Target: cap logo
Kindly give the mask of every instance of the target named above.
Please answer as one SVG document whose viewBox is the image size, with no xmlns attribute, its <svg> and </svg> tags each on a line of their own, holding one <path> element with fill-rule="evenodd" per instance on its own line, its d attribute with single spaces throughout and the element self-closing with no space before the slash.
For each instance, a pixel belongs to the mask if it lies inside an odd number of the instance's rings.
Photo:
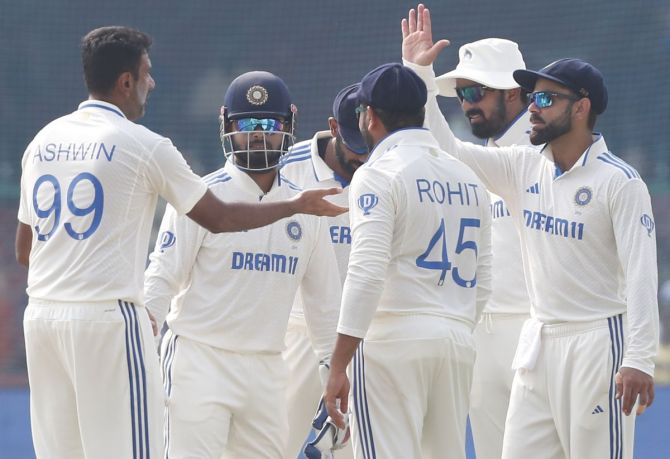
<svg viewBox="0 0 670 459">
<path fill-rule="evenodd" d="M 579 93 L 582 97 L 587 97 L 589 96 L 589 92 L 585 89 L 584 88 L 580 88 Z"/>
<path fill-rule="evenodd" d="M 465 50 L 463 57 L 463 60 L 468 60 L 472 59 L 472 54 L 470 50 Z"/>
<path fill-rule="evenodd" d="M 253 85 L 247 92 L 246 97 L 249 103 L 253 105 L 259 106 L 265 104 L 268 99 L 268 91 L 263 87 L 259 85 Z"/>
</svg>

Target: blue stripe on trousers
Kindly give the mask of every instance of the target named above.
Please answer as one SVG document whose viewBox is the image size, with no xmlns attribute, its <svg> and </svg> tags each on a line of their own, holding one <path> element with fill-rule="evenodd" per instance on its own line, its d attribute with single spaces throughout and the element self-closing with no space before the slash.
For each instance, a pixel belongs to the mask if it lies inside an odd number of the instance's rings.
<svg viewBox="0 0 670 459">
<path fill-rule="evenodd" d="M 608 318 L 608 325 L 610 333 L 612 362 L 612 366 L 609 393 L 609 421 L 610 443 L 610 459 L 621 459 L 623 454 L 623 440 L 622 417 L 621 406 L 622 400 L 616 398 L 616 386 L 615 379 L 622 362 L 624 342 L 623 319 L 622 313 L 616 316 Z"/>
<path fill-rule="evenodd" d="M 364 348 L 364 342 L 361 342 L 354 356 L 353 369 L 354 388 L 353 393 L 357 424 L 363 455 L 365 459 L 372 459 L 376 458 L 376 454 L 372 432 L 366 392 L 365 381 Z"/>
<path fill-rule="evenodd" d="M 132 438 L 133 446 L 133 459 L 150 459 L 148 432 L 147 405 L 146 373 L 142 349 L 142 344 L 139 333 L 139 325 L 134 304 L 119 300 L 118 304 L 125 321 L 126 354 L 129 377 L 129 384 Z"/>
</svg>

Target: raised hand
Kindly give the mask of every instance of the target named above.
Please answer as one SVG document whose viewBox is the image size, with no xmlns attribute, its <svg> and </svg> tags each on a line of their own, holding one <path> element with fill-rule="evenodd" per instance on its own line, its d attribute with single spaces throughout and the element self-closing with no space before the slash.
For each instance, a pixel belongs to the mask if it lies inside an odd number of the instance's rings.
<svg viewBox="0 0 670 459">
<path fill-rule="evenodd" d="M 431 65 L 442 50 L 450 44 L 449 40 L 443 39 L 433 44 L 431 20 L 429 10 L 423 4 L 419 4 L 416 11 L 411 8 L 408 14 L 408 18 L 403 18 L 401 22 L 401 27 L 403 39 L 402 44 L 402 55 L 403 59 L 418 65 Z"/>
</svg>

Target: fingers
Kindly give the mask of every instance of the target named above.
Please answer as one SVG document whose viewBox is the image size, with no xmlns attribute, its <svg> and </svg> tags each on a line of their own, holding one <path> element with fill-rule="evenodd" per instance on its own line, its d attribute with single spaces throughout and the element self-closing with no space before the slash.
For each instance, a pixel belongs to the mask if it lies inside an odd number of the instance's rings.
<svg viewBox="0 0 670 459">
<path fill-rule="evenodd" d="M 330 203 L 326 203 L 328 204 L 328 209 L 323 211 L 323 216 L 327 216 L 332 217 L 340 215 L 346 212 L 348 212 L 349 208 L 340 206 Z"/>
<path fill-rule="evenodd" d="M 344 429 L 345 427 L 344 418 L 337 406 L 336 400 L 335 396 L 327 392 L 324 397 L 327 411 L 329 415 L 332 419 L 335 424 L 340 428 Z"/>
<path fill-rule="evenodd" d="M 617 372 L 615 376 L 615 380 L 616 392 L 615 397 L 616 399 L 620 399 L 622 395 L 623 389 L 623 377 L 620 372 Z"/>
<path fill-rule="evenodd" d="M 401 29 L 403 41 L 409 34 L 409 30 L 408 23 L 406 18 L 403 18 L 401 21 Z"/>
<path fill-rule="evenodd" d="M 417 30 L 416 23 L 416 12 L 414 9 L 410 9 L 408 19 L 408 29 L 410 34 L 415 32 Z"/>
<path fill-rule="evenodd" d="M 424 30 L 424 21 L 425 17 L 424 17 L 426 9 L 425 8 L 423 4 L 419 4 L 417 8 L 417 23 L 416 28 L 419 32 Z"/>
</svg>

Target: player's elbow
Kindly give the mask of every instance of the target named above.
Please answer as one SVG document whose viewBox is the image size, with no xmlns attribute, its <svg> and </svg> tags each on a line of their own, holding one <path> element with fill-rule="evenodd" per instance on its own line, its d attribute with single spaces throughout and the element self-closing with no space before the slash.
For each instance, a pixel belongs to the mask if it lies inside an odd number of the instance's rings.
<svg viewBox="0 0 670 459">
<path fill-rule="evenodd" d="M 27 268 L 28 268 L 29 264 L 29 252 L 26 252 L 17 248 L 15 251 L 15 256 L 18 263 Z"/>
</svg>

